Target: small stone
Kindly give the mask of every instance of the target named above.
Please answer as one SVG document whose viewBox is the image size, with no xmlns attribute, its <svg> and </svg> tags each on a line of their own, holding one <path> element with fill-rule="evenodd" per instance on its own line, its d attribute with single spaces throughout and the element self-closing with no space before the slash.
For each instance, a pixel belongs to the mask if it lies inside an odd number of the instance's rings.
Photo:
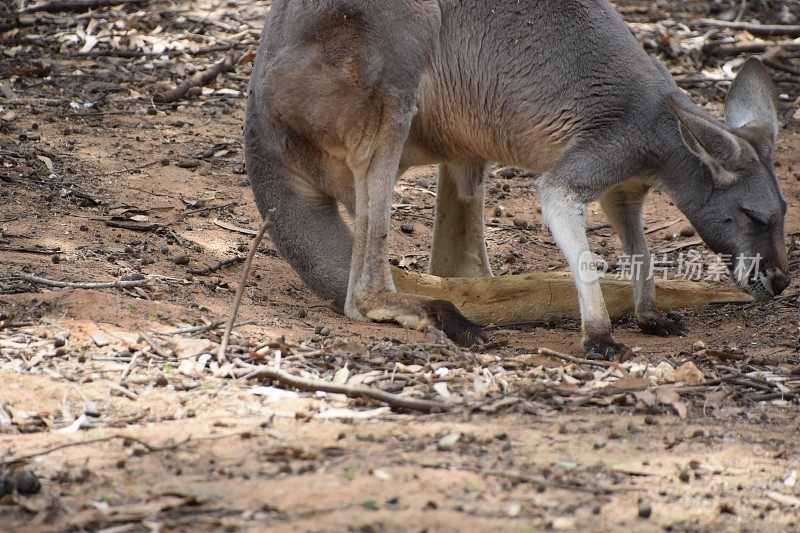
<svg viewBox="0 0 800 533">
<path fill-rule="evenodd" d="M 704 350 L 706 348 L 706 344 L 701 339 L 693 344 L 693 349 L 696 351 Z"/>
<path fill-rule="evenodd" d="M 680 235 L 687 238 L 696 236 L 696 231 L 693 227 L 689 226 L 684 226 L 680 231 Z"/>
<path fill-rule="evenodd" d="M 646 502 L 644 502 L 639 505 L 638 510 L 638 516 L 643 519 L 649 519 L 652 514 L 652 508 L 650 504 Z"/>
<path fill-rule="evenodd" d="M 297 317 L 302 319 L 307 317 L 307 310 L 304 308 L 300 308 L 297 312 Z"/>
<path fill-rule="evenodd" d="M 414 232 L 414 228 L 411 224 L 405 223 L 400 226 L 401 231 L 405 234 L 409 235 L 413 233 Z"/>
<path fill-rule="evenodd" d="M 56 264 L 60 263 L 60 256 L 57 254 L 55 254 L 51 256 L 51 259 L 52 263 Z"/>
<path fill-rule="evenodd" d="M 736 515 L 736 513 L 735 509 L 731 504 L 727 503 L 721 503 L 719 507 L 719 511 L 721 515 L 722 514 Z"/>
<path fill-rule="evenodd" d="M 160 252 L 165 255 L 170 253 L 170 249 L 168 246 L 164 245 L 160 247 Z"/>
<path fill-rule="evenodd" d="M 517 218 L 513 220 L 513 225 L 518 228 L 521 229 L 528 229 L 529 225 L 529 223 L 525 220 Z"/>
<path fill-rule="evenodd" d="M 497 172 L 497 175 L 502 178 L 508 179 L 509 178 L 513 178 L 516 174 L 516 172 L 514 168 L 510 167 L 504 167 Z"/>
<path fill-rule="evenodd" d="M 673 371 L 665 373 L 664 380 L 669 383 L 676 383 L 680 382 L 689 385 L 696 385 L 703 382 L 705 378 L 703 374 L 692 361 L 688 361 Z"/>
<path fill-rule="evenodd" d="M 685 469 L 680 472 L 679 477 L 680 481 L 684 483 L 688 483 L 691 479 L 691 474 L 688 469 Z"/>
<path fill-rule="evenodd" d="M 97 406 L 93 404 L 89 404 L 84 407 L 84 414 L 89 417 L 98 418 L 101 416 L 101 412 Z"/>
<path fill-rule="evenodd" d="M 109 341 L 106 335 L 98 332 L 91 336 L 92 340 L 97 347 L 104 347 L 108 345 Z"/>
<path fill-rule="evenodd" d="M 19 494 L 24 495 L 30 495 L 37 494 L 41 489 L 41 483 L 36 475 L 29 471 L 23 473 L 17 478 L 16 487 Z"/>
<path fill-rule="evenodd" d="M 330 335 L 331 331 L 328 327 L 319 325 L 315 327 L 315 334 L 319 335 L 323 337 L 326 337 Z"/>
<path fill-rule="evenodd" d="M 168 382 L 167 378 L 163 374 L 159 374 L 156 378 L 154 383 L 156 386 L 163 387 L 167 386 L 169 382 Z"/>
<path fill-rule="evenodd" d="M 498 206 L 499 207 L 495 207 L 494 212 L 494 216 L 498 217 L 502 216 L 503 212 L 503 210 L 502 208 Z"/>
<path fill-rule="evenodd" d="M 176 162 L 176 166 L 180 168 L 190 169 L 194 169 L 200 166 L 201 163 L 200 160 L 192 158 L 181 158 Z"/>
<path fill-rule="evenodd" d="M 453 450 L 458 441 L 461 439 L 461 433 L 456 432 L 446 435 L 439 440 L 437 444 L 437 449 L 440 451 L 449 451 Z"/>
<path fill-rule="evenodd" d="M 174 264 L 179 265 L 187 265 L 190 261 L 190 260 L 189 256 L 185 254 L 180 254 L 182 255 L 175 256 L 172 260 Z"/>
</svg>

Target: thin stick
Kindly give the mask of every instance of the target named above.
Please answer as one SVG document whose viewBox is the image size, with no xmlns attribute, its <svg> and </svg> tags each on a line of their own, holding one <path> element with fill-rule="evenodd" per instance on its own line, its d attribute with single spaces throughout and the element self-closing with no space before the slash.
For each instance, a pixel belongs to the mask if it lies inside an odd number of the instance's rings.
<svg viewBox="0 0 800 533">
<path fill-rule="evenodd" d="M 235 256 L 235 257 L 220 261 L 208 267 L 201 269 L 190 269 L 189 272 L 194 275 L 205 276 L 209 275 L 223 268 L 245 261 L 245 258 L 241 256 Z"/>
<path fill-rule="evenodd" d="M 224 209 L 230 207 L 235 206 L 240 202 L 236 201 L 232 201 L 221 205 L 211 206 L 196 209 L 180 213 L 181 219 L 192 215 L 210 211 Z"/>
<path fill-rule="evenodd" d="M 66 443 L 53 446 L 37 452 L 13 456 L 0 459 L 0 466 L 7 466 L 25 462 L 33 458 L 49 454 L 63 449 L 119 440 L 134 442 L 144 447 L 150 452 L 157 452 L 173 450 L 191 442 L 215 440 L 238 436 L 251 432 L 247 431 L 243 433 L 239 433 L 193 438 L 190 436 L 183 440 L 176 443 L 160 446 L 153 445 L 142 439 L 127 435 L 115 435 Z"/>
<path fill-rule="evenodd" d="M 27 274 L 17 274 L 12 277 L 23 280 L 33 284 L 43 285 L 52 287 L 61 288 L 95 289 L 108 288 L 125 288 L 140 287 L 148 284 L 150 280 L 124 280 L 109 282 L 70 282 L 51 280 Z"/>
<path fill-rule="evenodd" d="M 772 47 L 778 47 L 785 51 L 791 51 L 800 50 L 800 43 L 792 41 L 779 41 L 781 42 L 743 43 L 710 43 L 703 46 L 703 52 L 707 54 L 719 57 L 734 56 L 746 53 L 761 53 Z"/>
<path fill-rule="evenodd" d="M 153 101 L 157 103 L 172 103 L 179 100 L 193 87 L 197 87 L 206 85 L 212 81 L 220 74 L 235 70 L 238 57 L 233 54 L 229 54 L 222 60 L 216 63 L 207 69 L 196 74 L 178 85 L 173 89 L 157 94 L 153 97 Z"/>
<path fill-rule="evenodd" d="M 136 352 L 131 359 L 129 363 L 124 370 L 119 380 L 119 384 L 124 387 L 125 386 L 125 382 L 129 376 L 134 367 L 138 361 L 141 352 Z"/>
<path fill-rule="evenodd" d="M 274 211 L 270 210 L 264 220 L 256 236 L 251 245 L 240 280 L 227 324 L 217 358 L 219 363 L 223 363 L 227 361 L 227 349 L 241 302 L 245 289 L 246 283 L 251 267 L 253 259 L 264 236 L 268 229 L 272 228 Z"/>
<path fill-rule="evenodd" d="M 739 22 L 733 22 L 711 19 L 702 19 L 696 22 L 699 25 L 713 26 L 735 30 L 746 31 L 755 36 L 762 37 L 784 36 L 787 37 L 800 37 L 800 25 L 785 25 L 755 24 Z"/>
<path fill-rule="evenodd" d="M 25 14 L 43 12 L 49 13 L 68 12 L 79 12 L 86 11 L 97 8 L 130 4 L 143 4 L 149 0 L 70 0 L 68 1 L 53 1 L 43 4 L 35 5 L 19 11 L 18 14 Z"/>
<path fill-rule="evenodd" d="M 224 321 L 216 321 L 206 325 L 188 327 L 170 331 L 161 333 L 156 333 L 157 335 L 166 336 L 172 336 L 186 334 L 191 334 L 204 333 L 216 329 L 225 323 Z"/>
<path fill-rule="evenodd" d="M 7 245 L 0 245 L 0 251 L 6 251 L 10 252 L 23 253 L 45 255 L 51 255 L 61 253 L 60 249 L 32 248 Z"/>
<path fill-rule="evenodd" d="M 611 368 L 624 371 L 622 373 L 627 373 L 618 363 L 580 358 L 558 352 L 545 348 L 540 348 L 538 351 L 539 354 L 560 359 L 569 362 L 576 364 L 590 366 L 594 366 L 602 368 Z"/>
<path fill-rule="evenodd" d="M 382 402 L 392 407 L 424 412 L 444 412 L 450 409 L 449 405 L 442 402 L 409 398 L 386 392 L 376 388 L 360 385 L 356 386 L 352 385 L 330 383 L 318 380 L 311 380 L 298 377 L 276 368 L 264 366 L 260 367 L 249 364 L 246 368 L 253 368 L 252 372 L 242 377 L 250 379 L 265 378 L 276 380 L 286 385 L 302 390 L 313 392 L 319 391 L 336 394 L 343 394 L 352 398 L 367 398 Z"/>
</svg>

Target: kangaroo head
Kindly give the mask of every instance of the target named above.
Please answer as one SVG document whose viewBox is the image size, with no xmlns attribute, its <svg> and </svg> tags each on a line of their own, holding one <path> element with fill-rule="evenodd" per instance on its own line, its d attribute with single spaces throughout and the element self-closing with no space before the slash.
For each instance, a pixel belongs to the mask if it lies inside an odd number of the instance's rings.
<svg viewBox="0 0 800 533">
<path fill-rule="evenodd" d="M 776 92 L 768 73 L 759 60 L 751 58 L 745 64 L 732 85 L 725 104 L 725 125 L 689 103 L 687 99 L 672 95 L 668 96 L 668 104 L 676 117 L 683 142 L 707 170 L 695 176 L 701 183 L 684 183 L 676 193 L 676 203 L 689 218 L 702 238 L 714 251 L 722 256 L 738 285 L 757 299 L 767 300 L 783 292 L 789 285 L 788 259 L 784 231 L 784 221 L 787 207 L 774 172 L 772 157 L 778 131 Z"/>
</svg>

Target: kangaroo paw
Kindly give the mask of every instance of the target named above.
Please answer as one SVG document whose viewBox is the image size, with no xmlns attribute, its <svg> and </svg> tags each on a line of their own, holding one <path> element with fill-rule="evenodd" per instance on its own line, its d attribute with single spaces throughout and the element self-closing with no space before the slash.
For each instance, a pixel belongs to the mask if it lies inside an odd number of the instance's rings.
<svg viewBox="0 0 800 533">
<path fill-rule="evenodd" d="M 679 313 L 673 312 L 669 312 L 665 317 L 657 316 L 648 316 L 638 319 L 637 322 L 640 328 L 644 333 L 663 337 L 672 336 L 682 336 L 688 333 L 688 328 L 685 324 L 683 318 Z"/>
<path fill-rule="evenodd" d="M 630 350 L 626 345 L 614 341 L 610 334 L 591 336 L 585 340 L 583 344 L 587 359 L 600 360 L 613 360 L 619 356 L 621 357 L 627 354 Z"/>
<path fill-rule="evenodd" d="M 426 302 L 423 306 L 428 315 L 431 325 L 444 332 L 452 341 L 461 346 L 467 347 L 479 343 L 485 342 L 487 338 L 481 327 L 464 317 L 451 302 L 444 300 L 431 300 Z"/>
</svg>

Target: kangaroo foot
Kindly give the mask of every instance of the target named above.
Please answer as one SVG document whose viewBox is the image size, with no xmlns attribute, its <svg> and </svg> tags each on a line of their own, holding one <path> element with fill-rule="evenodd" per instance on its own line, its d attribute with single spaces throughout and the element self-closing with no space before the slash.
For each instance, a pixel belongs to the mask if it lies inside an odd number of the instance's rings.
<svg viewBox="0 0 800 533">
<path fill-rule="evenodd" d="M 487 338 L 481 327 L 464 317 L 451 302 L 444 300 L 435 300 L 403 294 L 391 293 L 382 293 L 377 295 L 361 298 L 358 306 L 361 312 L 366 318 L 380 322 L 395 322 L 409 328 L 422 331 L 429 327 L 433 327 L 441 331 L 456 344 L 466 347 L 486 341 Z"/>
<path fill-rule="evenodd" d="M 657 315 L 651 315 L 642 317 L 637 320 L 638 325 L 643 332 L 647 334 L 665 337 L 670 336 L 682 336 L 688 333 L 688 328 L 685 324 L 682 315 L 676 312 L 670 312 L 664 317 Z"/>
<path fill-rule="evenodd" d="M 594 335 L 589 337 L 584 341 L 583 345 L 586 357 L 593 360 L 613 360 L 618 356 L 623 356 L 631 350 L 625 345 L 614 341 L 610 334 L 604 335 Z"/>
</svg>

